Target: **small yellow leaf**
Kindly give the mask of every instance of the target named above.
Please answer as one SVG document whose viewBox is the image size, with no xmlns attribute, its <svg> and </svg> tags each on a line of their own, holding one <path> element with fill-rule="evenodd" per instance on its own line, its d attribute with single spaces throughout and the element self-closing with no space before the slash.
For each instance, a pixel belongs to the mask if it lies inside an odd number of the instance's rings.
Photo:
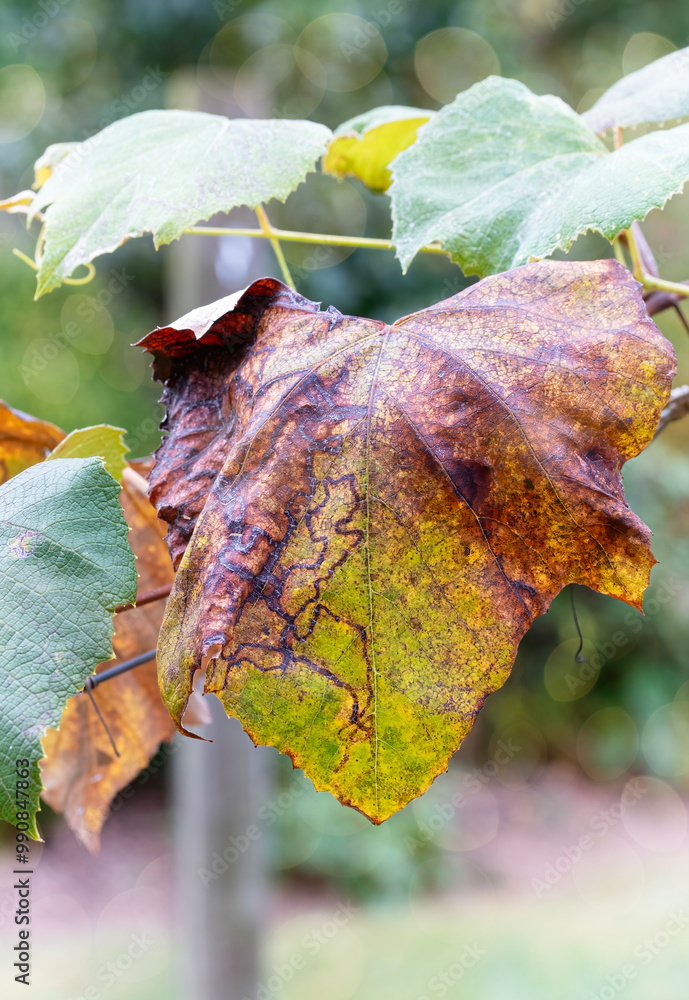
<svg viewBox="0 0 689 1000">
<path fill-rule="evenodd" d="M 432 112 L 421 109 L 399 107 L 379 108 L 343 124 L 337 131 L 323 159 L 323 171 L 339 178 L 355 176 L 375 192 L 384 192 L 391 183 L 391 176 L 388 166 L 396 156 L 415 141 L 419 127 L 429 120 Z"/>
<path fill-rule="evenodd" d="M 28 214 L 28 209 L 34 198 L 34 193 L 30 190 L 24 190 L 6 199 L 0 201 L 0 211 L 5 211 L 9 213 L 17 213 Z"/>
</svg>

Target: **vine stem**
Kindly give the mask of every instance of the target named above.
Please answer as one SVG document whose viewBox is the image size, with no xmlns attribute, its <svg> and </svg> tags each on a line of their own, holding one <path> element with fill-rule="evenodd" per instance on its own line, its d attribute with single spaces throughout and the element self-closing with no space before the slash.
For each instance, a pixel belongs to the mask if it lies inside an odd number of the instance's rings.
<svg viewBox="0 0 689 1000">
<path fill-rule="evenodd" d="M 86 687 L 92 689 L 104 682 L 155 659 L 157 650 L 153 649 L 98 673 L 88 678 Z"/>
<path fill-rule="evenodd" d="M 156 650 L 150 650 L 140 655 L 87 678 L 83 691 L 89 698 L 99 720 L 108 738 L 116 757 L 121 756 L 113 736 L 94 695 L 94 689 L 103 682 L 118 676 L 128 671 L 155 659 Z"/>
<path fill-rule="evenodd" d="M 643 284 L 645 291 L 661 291 L 676 294 L 683 297 L 689 297 L 689 285 L 678 282 L 669 281 L 649 273 L 644 266 L 642 256 L 634 236 L 632 229 L 626 229 L 623 234 L 631 257 L 633 276 Z"/>
<path fill-rule="evenodd" d="M 689 285 L 684 284 L 677 282 L 669 281 L 649 275 L 644 272 L 639 280 L 642 280 L 645 289 L 651 291 L 662 291 L 677 294 L 683 297 L 689 296 Z"/>
<path fill-rule="evenodd" d="M 613 248 L 615 256 L 619 263 L 626 267 L 628 266 L 627 263 L 619 236 L 616 236 L 613 241 Z"/>
<path fill-rule="evenodd" d="M 683 385 L 672 390 L 667 405 L 662 411 L 660 420 L 654 435 L 656 438 L 667 424 L 689 414 L 689 385 Z"/>
<path fill-rule="evenodd" d="M 296 288 L 280 243 L 272 226 L 263 205 L 259 204 L 256 209 L 256 214 L 262 229 L 262 234 L 269 239 L 279 265 L 284 280 L 292 289 Z"/>
<path fill-rule="evenodd" d="M 116 605 L 114 614 L 117 614 L 155 602 L 169 596 L 172 588 L 172 584 L 166 584 L 137 595 L 136 602 L 133 604 Z"/>
<path fill-rule="evenodd" d="M 99 720 L 108 738 L 116 757 L 120 758 L 120 754 L 113 736 L 98 705 L 93 692 L 92 678 L 88 678 L 84 690 L 87 694 Z"/>
<path fill-rule="evenodd" d="M 33 259 L 32 259 L 22 251 L 17 248 L 13 248 L 12 253 L 19 259 L 26 264 L 35 271 L 38 271 L 38 266 Z"/>
<path fill-rule="evenodd" d="M 397 246 L 390 240 L 376 238 L 343 236 L 328 234 L 283 230 L 271 226 L 269 234 L 262 230 L 247 228 L 193 227 L 182 231 L 186 234 L 216 236 L 242 236 L 256 238 L 274 238 L 281 242 L 288 242 L 325 245 L 346 247 L 390 250 L 394 251 Z M 421 252 L 440 254 L 448 256 L 448 252 L 437 245 L 432 244 L 422 248 Z"/>
<path fill-rule="evenodd" d="M 632 271 L 635 278 L 645 284 L 644 278 L 652 277 L 646 273 L 643 266 L 641 255 L 631 228 L 624 231 L 626 240 L 630 255 L 632 264 Z"/>
</svg>

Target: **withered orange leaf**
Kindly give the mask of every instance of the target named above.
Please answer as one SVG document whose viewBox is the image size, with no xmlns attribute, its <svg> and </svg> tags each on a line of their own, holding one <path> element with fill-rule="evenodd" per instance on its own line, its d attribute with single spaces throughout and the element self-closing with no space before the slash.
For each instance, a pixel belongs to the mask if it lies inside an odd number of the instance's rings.
<svg viewBox="0 0 689 1000">
<path fill-rule="evenodd" d="M 64 814 L 70 828 L 92 853 L 98 850 L 101 830 L 113 799 L 149 762 L 162 741 L 171 739 L 176 729 L 160 698 L 155 663 L 151 662 L 107 681 L 92 692 L 121 755 L 115 756 L 109 739 L 88 698 L 80 694 L 68 700 L 58 730 L 49 730 L 43 740 L 45 758 L 41 763 L 44 799 L 51 807 Z M 140 592 L 170 583 L 174 575 L 167 549 L 162 539 L 163 529 L 145 492 L 146 482 L 127 468 L 124 477 L 121 500 L 130 531 L 129 540 L 136 555 Z M 113 647 L 118 659 L 127 659 L 155 647 L 164 609 L 164 601 L 129 610 L 116 616 Z M 113 665 L 107 662 L 100 665 L 98 672 Z"/>
<path fill-rule="evenodd" d="M 648 530 L 626 505 L 619 468 L 651 440 L 675 370 L 673 350 L 646 315 L 638 284 L 617 261 L 541 262 L 485 279 L 460 294 L 392 324 L 323 311 L 273 279 L 258 280 L 237 300 L 220 302 L 152 333 L 141 343 L 155 355 L 155 375 L 166 382 L 167 437 L 156 455 L 151 496 L 169 527 L 170 548 L 179 568 L 159 639 L 158 664 L 162 695 L 179 727 L 195 673 L 210 650 L 205 690 L 216 693 L 256 743 L 277 746 L 321 788 L 380 823 L 428 787 L 466 735 L 486 697 L 506 681 L 521 637 L 566 583 L 584 584 L 639 608 L 653 562 Z"/>
<path fill-rule="evenodd" d="M 58 427 L 12 408 L 0 400 L 0 485 L 27 468 L 45 459 L 50 452 L 58 445 L 65 435 Z"/>
</svg>

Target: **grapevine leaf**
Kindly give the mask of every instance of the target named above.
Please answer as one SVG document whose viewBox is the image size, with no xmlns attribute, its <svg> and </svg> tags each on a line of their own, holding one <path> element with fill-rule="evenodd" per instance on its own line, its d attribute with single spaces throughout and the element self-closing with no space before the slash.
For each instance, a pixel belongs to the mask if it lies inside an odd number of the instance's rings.
<svg viewBox="0 0 689 1000">
<path fill-rule="evenodd" d="M 72 141 L 53 144 L 47 147 L 43 154 L 34 164 L 34 182 L 33 187 L 36 191 L 46 182 L 60 163 L 82 143 Z"/>
<path fill-rule="evenodd" d="M 395 157 L 415 141 L 418 129 L 434 114 L 428 110 L 397 106 L 387 106 L 373 109 L 344 123 L 336 129 L 323 162 L 323 170 L 338 177 L 355 176 L 375 192 L 383 192 L 389 187 L 391 176 L 388 166 Z"/>
<path fill-rule="evenodd" d="M 582 114 L 582 118 L 595 133 L 604 133 L 608 128 L 632 126 L 648 123 L 660 123 L 689 116 L 689 47 L 672 52 L 619 80 L 602 95 L 592 108 Z"/>
<path fill-rule="evenodd" d="M 474 86 L 436 114 L 420 133 L 415 143 L 396 158 L 392 165 L 393 240 L 404 269 L 425 244 L 438 241 L 467 274 L 486 275 L 551 255 L 557 249 L 568 249 L 577 236 L 591 229 L 612 240 L 616 234 L 680 191 L 689 176 L 689 125 L 645 135 L 610 153 L 577 114 L 555 97 L 536 97 L 520 82 L 492 77 Z"/>
<path fill-rule="evenodd" d="M 155 355 L 154 373 L 166 382 L 167 435 L 156 456 L 150 495 L 170 527 L 171 548 L 179 567 L 158 643 L 159 677 L 164 700 L 179 727 L 195 673 L 210 652 L 205 689 L 216 694 L 257 743 L 276 746 L 323 788 L 379 823 L 426 789 L 461 743 L 486 697 L 507 679 L 520 637 L 566 583 L 579 582 L 640 607 L 652 564 L 648 530 L 626 506 L 619 467 L 651 441 L 676 366 L 671 347 L 648 318 L 638 285 L 623 266 L 608 260 L 584 263 L 541 262 L 480 282 L 460 294 L 391 325 L 324 311 L 275 280 L 255 281 L 229 312 L 221 306 L 152 333 L 141 343 Z"/>
<path fill-rule="evenodd" d="M 38 419 L 10 407 L 0 400 L 0 484 L 27 468 L 45 459 L 64 437 L 64 433 L 55 425 Z"/>
<path fill-rule="evenodd" d="M 0 201 L 0 211 L 6 211 L 12 213 L 30 214 L 32 206 L 35 200 L 35 190 L 39 189 L 52 174 L 59 163 L 63 161 L 67 155 L 82 144 L 76 142 L 68 142 L 50 145 L 34 165 L 34 179 L 33 190 L 24 190 L 11 197 Z"/>
<path fill-rule="evenodd" d="M 28 758 L 30 765 L 30 788 L 28 796 L 29 834 L 38 839 L 36 823 L 40 785 L 38 761 L 41 756 L 41 739 L 47 728 L 57 726 L 66 700 L 80 690 L 98 663 L 112 655 L 112 614 L 117 604 L 135 600 L 136 588 L 134 558 L 127 541 L 127 527 L 118 500 L 119 487 L 98 459 L 68 459 L 34 465 L 0 486 L 0 681 L 5 696 L 0 724 L 0 819 L 16 821 L 15 761 Z"/>
<path fill-rule="evenodd" d="M 68 458 L 99 457 L 103 459 L 107 470 L 117 481 L 121 481 L 127 463 L 125 457 L 128 450 L 123 439 L 126 430 L 108 425 L 98 425 L 72 431 L 55 449 L 48 457 L 49 459 Z"/>
<path fill-rule="evenodd" d="M 158 687 L 155 663 L 151 662 L 110 680 L 95 689 L 93 693 L 121 756 L 115 757 L 110 741 L 88 699 L 79 694 L 67 700 L 58 731 L 50 729 L 43 740 L 44 759 L 40 764 L 43 784 L 42 798 L 54 809 L 65 814 L 68 825 L 91 852 L 98 851 L 101 830 L 113 799 L 151 761 L 161 742 L 172 738 L 176 728 L 162 703 Z M 162 539 L 162 525 L 147 497 L 138 485 L 139 478 L 126 475 L 120 497 L 130 531 L 129 540 L 136 557 L 140 591 L 146 591 L 172 582 L 174 575 L 167 549 Z M 116 615 L 114 649 L 117 659 L 125 660 L 155 647 L 164 609 L 164 602 L 156 602 Z M 109 663 L 102 663 L 100 669 L 107 669 Z"/>
<path fill-rule="evenodd" d="M 200 112 L 180 111 L 146 111 L 115 122 L 68 153 L 56 166 L 35 197 L 31 212 L 45 211 L 45 240 L 38 275 L 37 296 L 54 289 L 80 265 L 115 249 L 127 239 L 152 232 L 156 247 L 177 239 L 185 229 L 216 214 L 243 205 L 254 207 L 272 198 L 284 200 L 304 179 L 325 151 L 331 132 L 326 126 L 306 121 L 230 119 Z"/>
</svg>

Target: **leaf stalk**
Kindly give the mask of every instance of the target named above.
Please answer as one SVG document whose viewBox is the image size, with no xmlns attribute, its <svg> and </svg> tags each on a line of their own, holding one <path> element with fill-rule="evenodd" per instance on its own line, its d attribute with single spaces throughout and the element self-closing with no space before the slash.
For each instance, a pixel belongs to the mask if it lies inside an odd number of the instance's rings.
<svg viewBox="0 0 689 1000">
<path fill-rule="evenodd" d="M 637 242 L 632 228 L 623 231 L 623 238 L 628 248 L 632 264 L 632 272 L 635 278 L 642 283 L 646 291 L 659 291 L 673 293 L 683 297 L 689 296 L 689 285 L 679 282 L 669 281 L 651 273 L 644 265 L 643 256 Z"/>
<path fill-rule="evenodd" d="M 182 231 L 186 234 L 216 236 L 242 236 L 254 238 L 275 238 L 281 242 L 288 242 L 337 246 L 354 248 L 395 250 L 397 246 L 390 240 L 377 238 L 361 237 L 283 230 L 271 226 L 270 235 L 264 231 L 250 228 L 235 228 L 195 226 Z M 439 254 L 449 256 L 448 252 L 438 245 L 432 244 L 423 248 L 420 252 Z"/>
<path fill-rule="evenodd" d="M 259 204 L 256 209 L 256 213 L 264 235 L 270 240 L 272 248 L 276 257 L 284 280 L 291 288 L 295 289 L 295 285 L 280 243 L 270 222 L 263 206 Z"/>
</svg>

